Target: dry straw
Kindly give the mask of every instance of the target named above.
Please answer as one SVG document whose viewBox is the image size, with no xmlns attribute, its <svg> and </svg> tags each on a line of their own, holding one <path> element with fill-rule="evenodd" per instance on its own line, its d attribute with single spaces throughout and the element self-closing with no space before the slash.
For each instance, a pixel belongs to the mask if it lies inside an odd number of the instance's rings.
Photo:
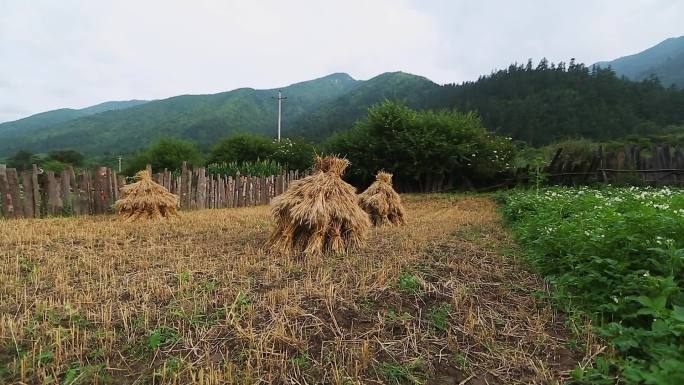
<svg viewBox="0 0 684 385">
<path fill-rule="evenodd" d="M 127 221 L 138 221 L 151 220 L 178 216 L 177 211 L 179 204 L 179 197 L 169 192 L 162 186 L 153 181 L 149 172 L 145 170 L 137 172 L 136 176 L 137 182 L 125 186 L 121 188 L 122 198 L 116 201 L 115 207 L 119 215 Z"/>
<path fill-rule="evenodd" d="M 396 226 L 405 224 L 405 211 L 399 195 L 392 187 L 392 174 L 381 171 L 376 176 L 376 181 L 367 189 L 359 195 L 359 205 L 364 211 L 368 213 L 374 225 L 379 226 L 387 225 Z"/>
<path fill-rule="evenodd" d="M 345 252 L 362 243 L 365 235 L 371 225 L 368 216 L 357 204 L 356 189 L 340 178 L 349 164 L 348 160 L 331 156 L 325 157 L 316 156 L 314 173 L 300 180 L 293 182 L 286 192 L 273 199 L 271 206 L 272 215 L 276 223 L 276 227 L 269 240 L 269 245 L 272 251 L 288 255 L 293 253 L 302 252 L 308 255 L 318 255 L 329 251 L 336 252 Z"/>
</svg>

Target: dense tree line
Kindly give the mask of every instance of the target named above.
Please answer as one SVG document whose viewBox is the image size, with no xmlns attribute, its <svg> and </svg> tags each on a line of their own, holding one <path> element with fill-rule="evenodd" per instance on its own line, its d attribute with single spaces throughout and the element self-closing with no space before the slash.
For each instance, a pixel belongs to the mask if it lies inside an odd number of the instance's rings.
<svg viewBox="0 0 684 385">
<path fill-rule="evenodd" d="M 557 140 L 580 137 L 599 140 L 617 139 L 630 135 L 648 135 L 669 133 L 675 126 L 684 124 L 684 91 L 673 88 L 664 88 L 655 77 L 637 83 L 617 77 L 611 69 L 589 68 L 572 60 L 568 63 L 550 63 L 544 59 L 534 66 L 531 60 L 525 65 L 513 65 L 472 82 L 444 86 L 436 97 L 450 99 L 453 107 L 463 111 L 477 111 L 487 128 L 505 134 L 534 146 L 547 144 Z"/>
</svg>

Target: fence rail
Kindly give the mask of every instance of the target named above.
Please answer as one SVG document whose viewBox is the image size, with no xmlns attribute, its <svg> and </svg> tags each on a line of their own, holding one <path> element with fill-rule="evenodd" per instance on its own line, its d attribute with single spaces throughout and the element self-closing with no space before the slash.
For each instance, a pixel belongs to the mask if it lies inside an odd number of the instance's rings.
<svg viewBox="0 0 684 385">
<path fill-rule="evenodd" d="M 57 175 L 51 171 L 42 172 L 34 165 L 32 169 L 19 172 L 0 163 L 0 217 L 11 218 L 38 218 L 63 215 L 79 215 L 102 214 L 111 212 L 113 204 L 119 197 L 120 188 L 129 183 L 126 178 L 110 168 L 104 167 L 76 170 L 69 166 Z M 153 175 L 153 179 L 173 193 L 180 196 L 181 209 L 191 209 L 241 207 L 268 204 L 271 198 L 284 192 L 292 181 L 300 178 L 299 171 L 290 171 L 281 175 L 263 177 L 235 175 L 209 175 L 204 168 L 188 168 L 184 163 L 181 170 L 178 174 L 167 170 Z"/>
</svg>

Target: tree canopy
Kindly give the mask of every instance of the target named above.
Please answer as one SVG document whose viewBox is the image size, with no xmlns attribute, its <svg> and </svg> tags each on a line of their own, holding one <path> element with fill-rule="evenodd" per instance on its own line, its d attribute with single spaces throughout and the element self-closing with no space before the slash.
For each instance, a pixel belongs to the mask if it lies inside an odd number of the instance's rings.
<svg viewBox="0 0 684 385">
<path fill-rule="evenodd" d="M 326 144 L 327 151 L 348 157 L 352 164 L 348 178 L 361 186 L 370 182 L 378 170 L 393 172 L 395 184 L 402 190 L 434 191 L 458 185 L 470 185 L 486 179 L 507 166 L 513 152 L 513 146 L 508 138 L 497 136 L 487 132 L 477 114 L 448 110 L 433 110 L 416 111 L 403 104 L 391 101 L 385 101 L 370 108 L 365 118 L 357 122 L 354 128 L 333 137 Z"/>
<path fill-rule="evenodd" d="M 136 172 L 145 168 L 147 164 L 150 164 L 155 172 L 165 169 L 174 170 L 179 169 L 184 161 L 187 161 L 189 165 L 195 165 L 199 166 L 203 164 L 203 156 L 195 143 L 190 141 L 172 138 L 163 138 L 154 143 L 144 151 L 140 153 L 127 163 L 125 172 L 131 176 Z"/>
</svg>

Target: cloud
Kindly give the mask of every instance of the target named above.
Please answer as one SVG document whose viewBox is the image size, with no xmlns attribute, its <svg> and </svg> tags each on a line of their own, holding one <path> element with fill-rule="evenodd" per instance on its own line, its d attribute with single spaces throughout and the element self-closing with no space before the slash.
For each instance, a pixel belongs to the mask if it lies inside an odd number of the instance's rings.
<svg viewBox="0 0 684 385">
<path fill-rule="evenodd" d="M 0 99 L 0 121 L 20 117 L 23 111 L 37 112 L 62 107 L 83 107 L 107 100 L 156 99 L 180 94 L 220 92 L 240 87 L 273 88 L 338 72 L 347 72 L 357 78 L 366 79 L 387 71 L 401 70 L 422 75 L 441 83 L 470 80 L 513 62 L 545 56 L 557 61 L 577 57 L 579 61 L 591 62 L 635 52 L 681 31 L 676 15 L 684 14 L 684 8 L 676 1 L 635 0 L 622 2 L 619 8 L 607 0 L 552 3 L 538 0 L 524 2 L 444 0 L 427 1 L 373 0 L 318 1 L 308 0 L 280 1 L 273 0 L 253 1 L 197 0 L 192 2 L 167 0 L 124 0 L 108 2 L 77 0 L 50 1 L 46 0 L 6 0 L 0 4 L 0 83 L 5 83 Z"/>
</svg>

